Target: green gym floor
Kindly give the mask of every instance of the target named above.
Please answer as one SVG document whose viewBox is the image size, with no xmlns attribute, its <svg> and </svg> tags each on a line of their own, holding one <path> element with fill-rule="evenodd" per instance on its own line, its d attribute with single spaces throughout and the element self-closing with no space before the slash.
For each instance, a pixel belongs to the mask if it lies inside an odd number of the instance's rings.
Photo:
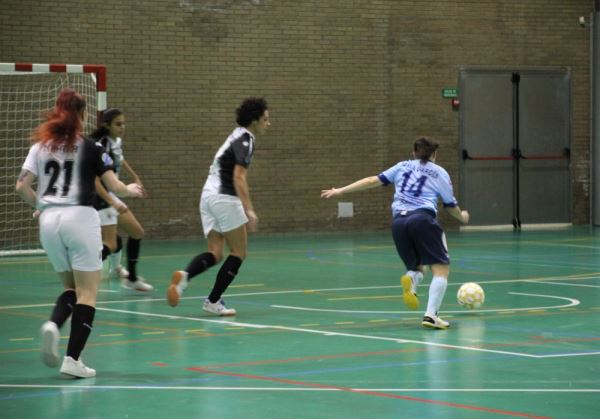
<svg viewBox="0 0 600 419">
<path fill-rule="evenodd" d="M 216 318 L 202 312 L 200 304 L 214 282 L 216 268 L 193 279 L 177 309 L 167 306 L 164 294 L 173 270 L 184 268 L 191 257 L 204 250 L 205 242 L 143 242 L 140 272 L 157 290 L 149 296 L 123 292 L 116 280 L 102 282 L 93 332 L 81 357 L 98 372 L 94 379 L 63 379 L 57 370 L 44 367 L 39 358 L 39 327 L 47 318 L 61 286 L 44 256 L 0 258 L 0 418 L 316 418 L 600 418 L 600 230 L 583 227 L 547 232 L 448 233 L 448 242 L 452 259 L 450 282 L 440 315 L 453 324 L 449 330 L 422 329 L 420 322 L 426 304 L 430 273 L 419 288 L 421 308 L 416 312 L 404 309 L 399 282 L 403 269 L 388 232 L 347 235 L 252 236 L 248 258 L 224 299 L 239 312 L 236 318 Z M 486 290 L 486 304 L 476 312 L 462 309 L 454 299 L 460 283 L 476 281 Z M 69 323 L 61 331 L 61 352 L 65 350 Z"/>
</svg>

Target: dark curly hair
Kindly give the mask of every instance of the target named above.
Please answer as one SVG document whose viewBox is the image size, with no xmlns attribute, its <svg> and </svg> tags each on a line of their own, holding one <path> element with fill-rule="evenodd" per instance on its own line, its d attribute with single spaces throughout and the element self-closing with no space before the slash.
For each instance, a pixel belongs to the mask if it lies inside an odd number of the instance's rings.
<svg viewBox="0 0 600 419">
<path fill-rule="evenodd" d="M 242 103 L 236 110 L 236 114 L 237 116 L 236 120 L 237 124 L 243 127 L 247 127 L 254 121 L 260 119 L 260 118 L 268 108 L 266 100 L 263 98 L 250 97 L 245 99 Z"/>
<path fill-rule="evenodd" d="M 431 138 L 425 137 L 420 137 L 415 141 L 413 150 L 415 155 L 415 158 L 419 159 L 422 163 L 426 163 L 437 150 L 439 146 L 439 143 Z"/>
</svg>

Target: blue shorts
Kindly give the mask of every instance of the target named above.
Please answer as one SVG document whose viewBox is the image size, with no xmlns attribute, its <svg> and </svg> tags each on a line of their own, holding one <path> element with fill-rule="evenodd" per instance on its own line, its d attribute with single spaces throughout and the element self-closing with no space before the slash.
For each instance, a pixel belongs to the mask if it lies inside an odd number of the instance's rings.
<svg viewBox="0 0 600 419">
<path fill-rule="evenodd" d="M 406 266 L 407 270 L 416 270 L 419 265 L 446 264 L 450 263 L 443 230 L 438 222 L 434 212 L 426 209 L 420 209 L 398 214 L 394 217 L 392 225 L 392 233 L 397 251 Z"/>
</svg>

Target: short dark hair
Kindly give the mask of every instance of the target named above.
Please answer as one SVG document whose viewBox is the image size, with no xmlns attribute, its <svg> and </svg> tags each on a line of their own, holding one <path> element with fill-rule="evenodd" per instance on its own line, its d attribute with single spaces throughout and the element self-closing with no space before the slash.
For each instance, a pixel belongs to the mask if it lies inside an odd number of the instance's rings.
<svg viewBox="0 0 600 419">
<path fill-rule="evenodd" d="M 430 160 L 431 156 L 435 153 L 439 146 L 438 142 L 431 138 L 425 137 L 420 137 L 415 141 L 413 150 L 416 158 L 419 159 L 423 164 Z"/>
<path fill-rule="evenodd" d="M 260 119 L 260 118 L 268 108 L 266 100 L 263 98 L 250 97 L 245 99 L 242 103 L 236 110 L 236 114 L 237 116 L 236 120 L 237 124 L 243 127 L 247 127 L 254 121 Z"/>
</svg>

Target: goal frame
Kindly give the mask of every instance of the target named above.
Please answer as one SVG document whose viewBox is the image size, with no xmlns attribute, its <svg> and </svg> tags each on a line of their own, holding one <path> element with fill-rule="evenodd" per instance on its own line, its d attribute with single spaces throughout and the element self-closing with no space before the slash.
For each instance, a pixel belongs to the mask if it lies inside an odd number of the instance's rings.
<svg viewBox="0 0 600 419">
<path fill-rule="evenodd" d="M 107 107 L 107 73 L 106 66 L 97 64 L 48 64 L 19 62 L 9 63 L 5 62 L 0 64 L 0 73 L 13 73 L 17 74 L 22 73 L 85 73 L 92 74 L 95 79 L 97 98 L 96 108 L 97 112 L 96 124 L 100 124 L 101 118 L 101 114 Z M 36 254 L 45 254 L 44 249 L 38 249 L 4 250 L 0 249 L 0 257 L 5 256 L 14 256 Z"/>
</svg>

